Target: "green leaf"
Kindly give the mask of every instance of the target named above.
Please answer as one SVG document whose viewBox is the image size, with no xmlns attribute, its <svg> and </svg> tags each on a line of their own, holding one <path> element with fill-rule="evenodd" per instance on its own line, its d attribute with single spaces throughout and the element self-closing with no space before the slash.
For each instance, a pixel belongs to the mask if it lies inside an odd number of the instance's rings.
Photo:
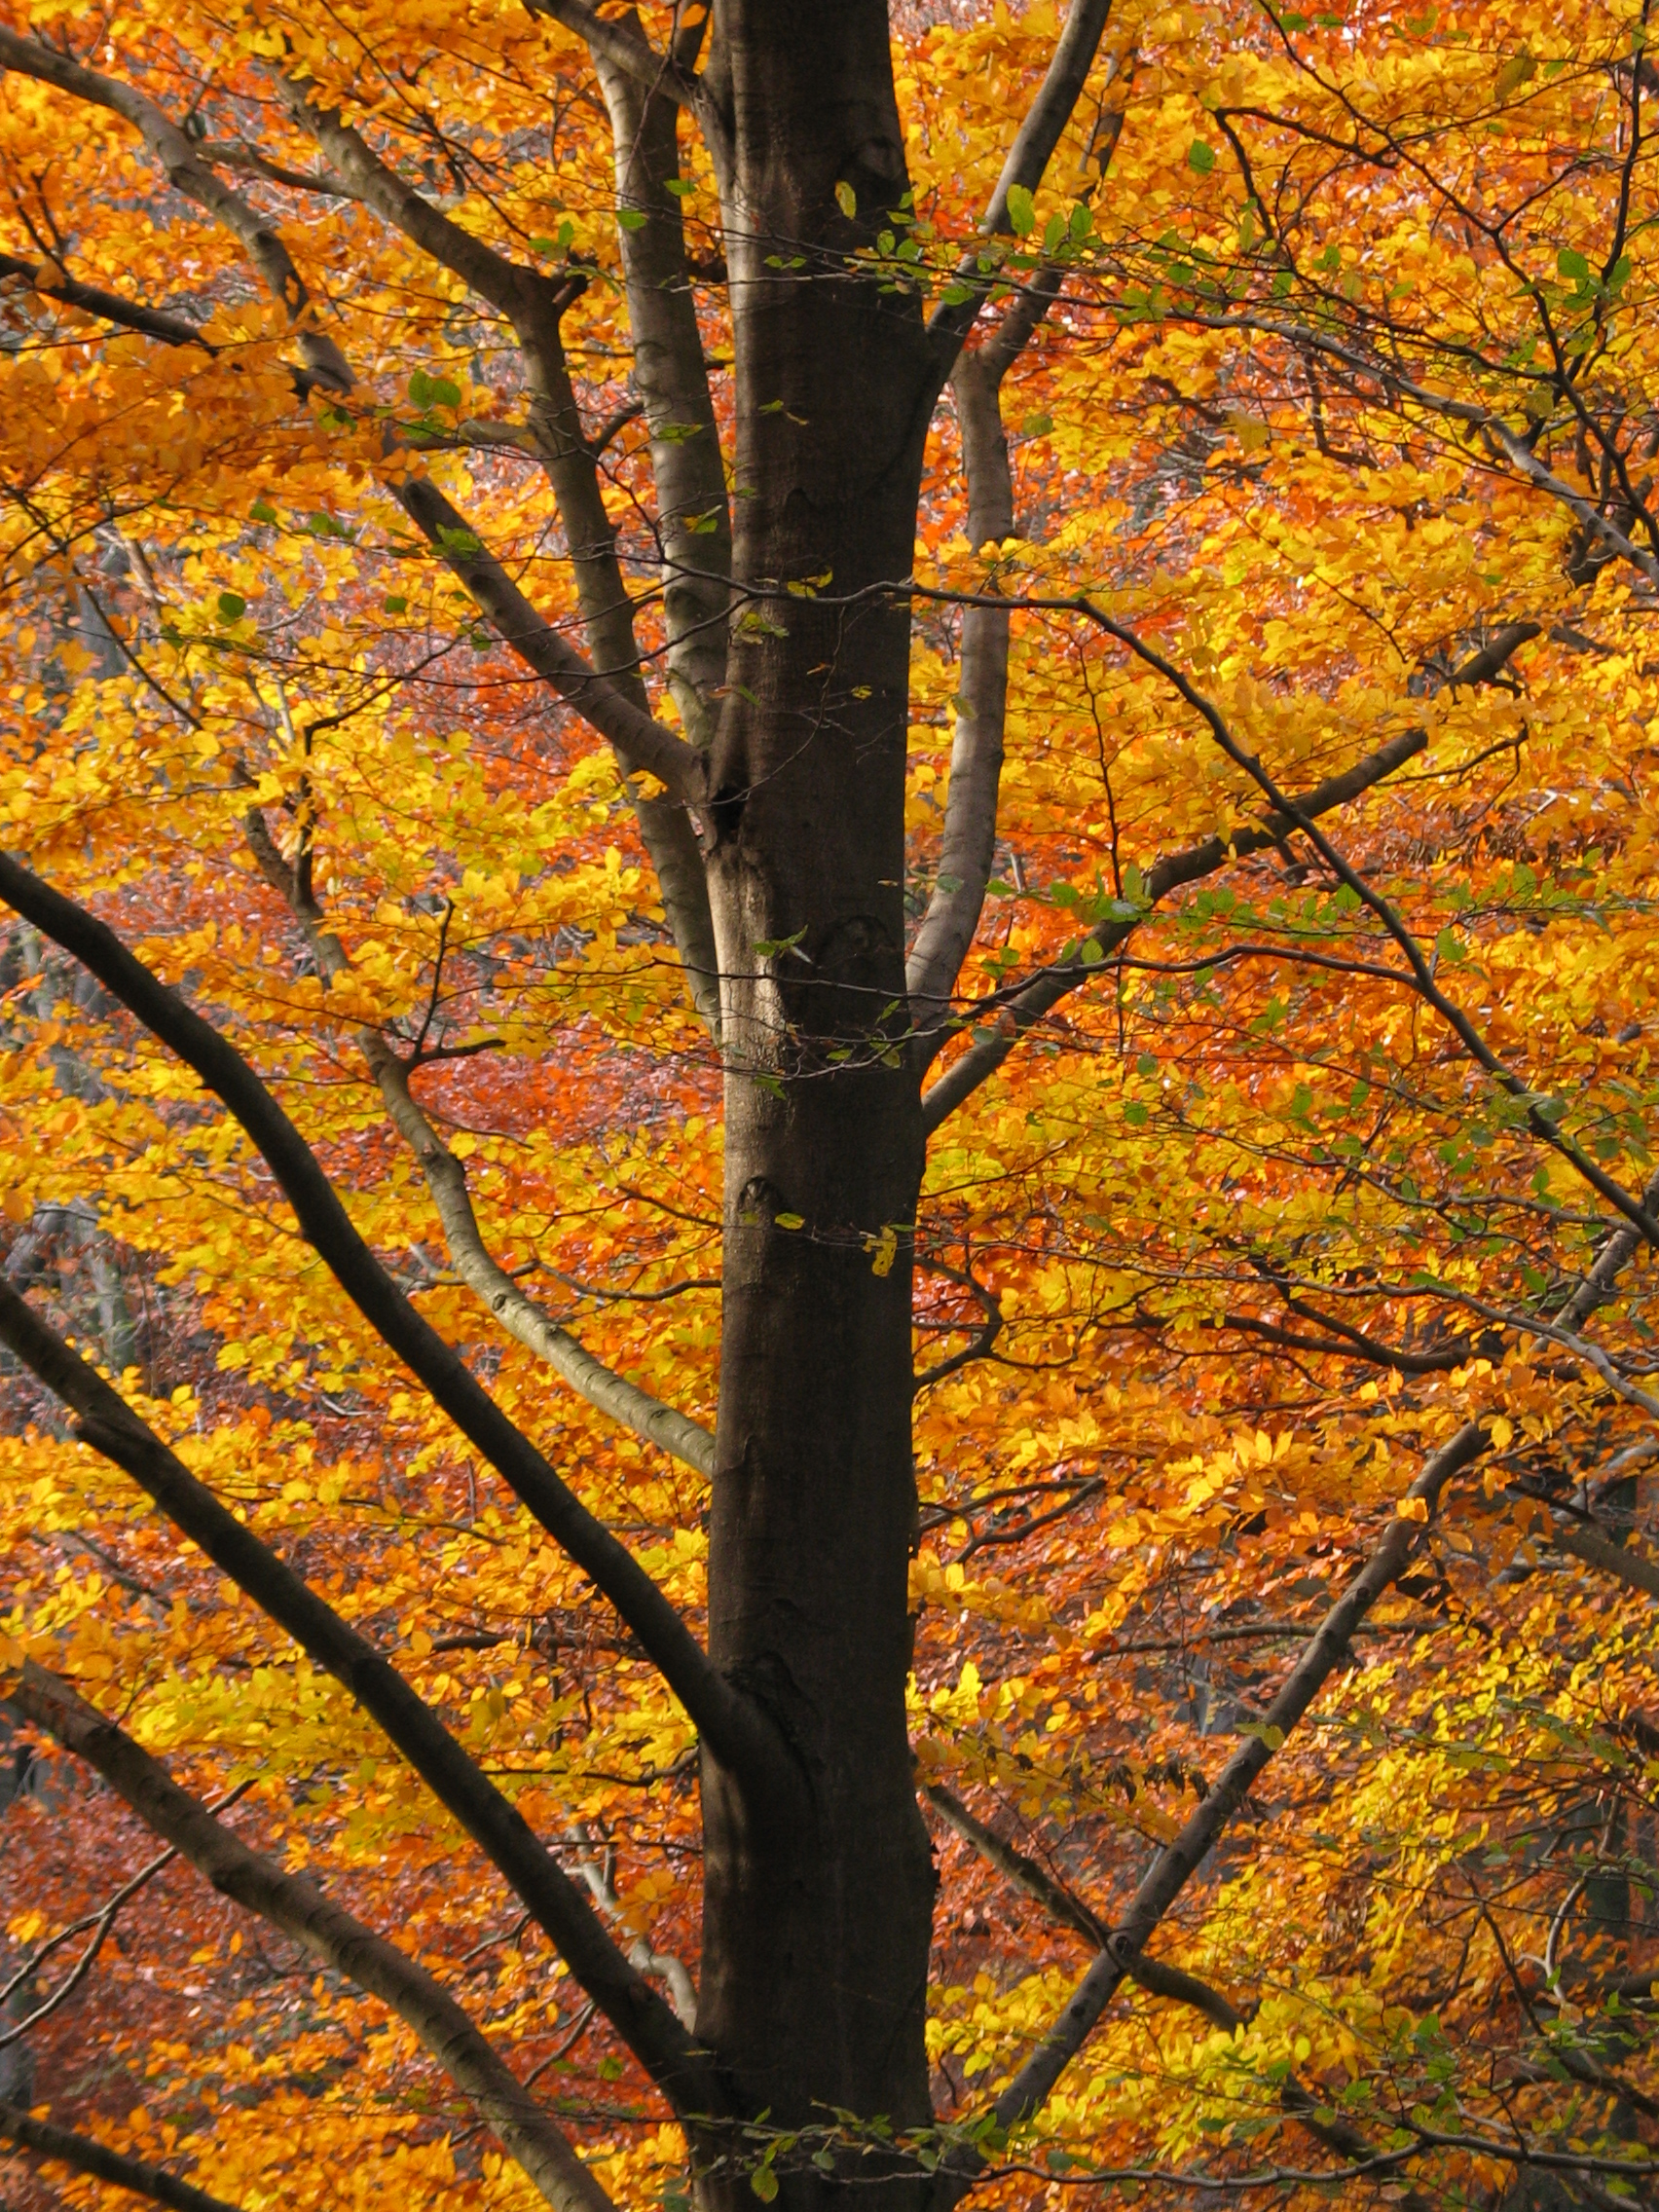
<svg viewBox="0 0 1659 2212">
<path fill-rule="evenodd" d="M 775 2199 L 779 2193 L 779 2182 L 771 2167 L 762 2165 L 750 2176 L 750 2185 L 753 2192 L 762 2202 L 769 2203 Z"/>
<path fill-rule="evenodd" d="M 637 208 L 619 207 L 617 211 L 618 224 L 627 232 L 636 232 L 644 227 L 648 219 L 645 212 Z"/>
<path fill-rule="evenodd" d="M 785 1212 L 774 1216 L 775 1226 L 788 1231 L 795 1231 L 804 1227 L 804 1217 L 797 1213 Z"/>
<path fill-rule="evenodd" d="M 276 510 L 262 497 L 255 499 L 250 510 L 251 519 L 262 524 L 275 524 L 278 519 Z"/>
<path fill-rule="evenodd" d="M 777 940 L 756 940 L 755 951 L 759 958 L 771 958 L 781 952 L 795 948 L 807 933 L 804 927 L 788 937 Z"/>
<path fill-rule="evenodd" d="M 1498 100 L 1503 100 L 1537 74 L 1539 64 L 1525 48 L 1500 67 L 1495 82 L 1495 93 Z"/>
<path fill-rule="evenodd" d="M 388 594 L 384 601 L 384 608 L 387 613 L 398 614 L 407 611 L 408 604 L 407 597 L 401 594 Z"/>
<path fill-rule="evenodd" d="M 219 615 L 225 620 L 235 622 L 246 612 L 246 602 L 240 594 L 226 590 L 218 594 L 217 607 Z"/>
<path fill-rule="evenodd" d="M 842 179 L 835 184 L 834 195 L 842 214 L 850 220 L 856 216 L 857 208 L 856 195 L 852 187 Z"/>
<path fill-rule="evenodd" d="M 1199 175 L 1207 175 L 1214 169 L 1216 157 L 1214 151 L 1206 142 L 1195 139 L 1190 147 L 1187 158 L 1189 166 Z"/>
<path fill-rule="evenodd" d="M 1034 227 L 1035 215 L 1033 197 L 1027 189 L 1019 185 L 1010 186 L 1007 198 L 1008 218 L 1011 230 L 1018 237 L 1027 237 Z"/>
<path fill-rule="evenodd" d="M 1046 412 L 1038 412 L 1027 416 L 1022 424 L 1022 434 L 1028 437 L 1037 437 L 1046 435 L 1053 429 L 1052 417 Z"/>
<path fill-rule="evenodd" d="M 1557 263 L 1559 274 L 1576 282 L 1589 277 L 1590 266 L 1584 254 L 1570 248 L 1563 248 L 1558 252 Z"/>
<path fill-rule="evenodd" d="M 693 195 L 696 189 L 695 185 L 683 179 L 664 179 L 663 189 L 669 194 L 677 199 L 684 199 Z"/>
<path fill-rule="evenodd" d="M 1138 1102 L 1131 1102 L 1124 1107 L 1124 1120 L 1130 1127 L 1141 1128 L 1146 1126 L 1150 1119 L 1149 1110 L 1145 1105 Z"/>
</svg>

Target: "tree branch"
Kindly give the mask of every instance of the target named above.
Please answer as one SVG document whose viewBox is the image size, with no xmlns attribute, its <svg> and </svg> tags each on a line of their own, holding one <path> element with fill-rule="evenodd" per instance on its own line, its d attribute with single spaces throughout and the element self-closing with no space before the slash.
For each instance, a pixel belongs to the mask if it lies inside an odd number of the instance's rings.
<svg viewBox="0 0 1659 2212">
<path fill-rule="evenodd" d="M 170 2212 L 237 2212 L 224 2200 L 178 2179 L 158 2166 L 117 2153 L 94 2139 L 34 2118 L 19 2107 L 0 2102 L 0 2135 L 41 2157 L 170 2208 Z"/>
<path fill-rule="evenodd" d="M 942 1785 L 928 1785 L 923 1792 L 944 1821 L 1008 1880 L 1100 1952 L 1113 1941 L 1111 1933 L 1081 1899 L 1048 1873 L 1040 1863 L 1002 1839 Z M 1126 1963 L 1125 1974 L 1152 1995 L 1195 2009 L 1225 2034 L 1235 2037 L 1248 2022 L 1222 1993 L 1183 1970 L 1138 1955 Z M 1316 2117 L 1321 2100 L 1292 2077 L 1280 2086 L 1281 2103 L 1319 2143 L 1347 2158 L 1366 2159 L 1376 2156 L 1376 2147 L 1357 2130 L 1334 2119 L 1322 2120 Z"/>
<path fill-rule="evenodd" d="M 1244 1799 L 1251 1786 L 1346 1655 L 1352 1632 L 1408 1565 L 1421 1521 L 1402 1510 L 1396 1513 L 1366 1565 L 1334 1605 L 1248 1740 L 1230 1758 L 1209 1793 L 1157 1860 L 1135 1893 L 1124 1921 L 1109 1938 L 1048 2036 L 1010 2083 L 994 2106 L 995 2126 L 1006 2135 L 1039 2110 L 1116 1993 L 1154 1932 Z M 1486 1448 L 1485 1428 L 1479 1420 L 1467 1423 L 1432 1457 L 1400 1502 L 1432 1515 L 1447 1485 Z M 937 2201 L 942 2209 L 958 2202 L 982 2167 L 982 2154 L 960 2155 L 941 2170 Z"/>
<path fill-rule="evenodd" d="M 423 1169 L 457 1273 L 514 1338 L 550 1366 L 590 1404 L 636 1434 L 713 1479 L 716 1442 L 709 1430 L 613 1372 L 540 1310 L 487 1249 L 472 1204 L 463 1164 L 442 1141 L 411 1092 L 411 1068 L 377 1028 L 362 1026 L 355 1035 L 391 1120 Z M 259 810 L 245 817 L 249 842 L 262 873 L 283 898 L 300 924 L 321 976 L 329 983 L 350 967 L 349 955 L 305 886 L 279 853 Z"/>
<path fill-rule="evenodd" d="M 442 1803 L 501 1872 L 658 2085 L 682 2114 L 720 2110 L 721 2096 L 713 2067 L 658 1995 L 632 1969 L 575 1885 L 540 1844 L 522 1818 L 394 1669 L 203 1485 L 114 1390 L 0 1278 L 0 1341 L 75 1415 L 77 1437 L 129 1473 L 169 1520 L 371 1715 Z"/>
<path fill-rule="evenodd" d="M 342 390 L 350 388 L 352 378 L 337 344 L 314 327 L 310 296 L 278 233 L 248 202 L 220 182 L 186 132 L 136 88 L 87 68 L 39 41 L 0 27 L 0 71 L 10 69 L 118 115 L 138 130 L 169 183 L 235 234 L 296 328 L 307 368 L 316 381 Z"/>
<path fill-rule="evenodd" d="M 1008 200 L 1014 186 L 1035 193 L 1086 85 L 1110 13 L 1111 0 L 1073 0 L 1044 80 L 1016 134 L 978 228 L 991 238 L 1009 229 Z M 928 330 L 935 348 L 939 388 L 949 378 L 958 352 L 995 280 L 995 275 L 979 271 L 977 254 L 968 254 L 959 263 L 955 282 L 968 288 L 968 297 L 950 306 L 941 303 L 929 319 Z"/>
<path fill-rule="evenodd" d="M 0 252 L 0 278 L 18 279 L 37 296 L 51 304 L 59 303 L 117 326 L 132 330 L 174 348 L 194 346 L 212 357 L 217 350 L 186 317 L 132 302 L 69 276 L 53 262 L 34 263 L 16 255 Z"/>
<path fill-rule="evenodd" d="M 590 0 L 525 0 L 531 13 L 558 22 L 583 40 L 596 63 L 626 74 L 650 92 L 688 109 L 696 121 L 713 159 L 722 191 L 730 168 L 731 146 L 724 122 L 703 79 L 675 54 L 658 51 L 645 36 L 632 8 L 623 18 L 604 18 Z"/>
<path fill-rule="evenodd" d="M 1259 826 L 1209 838 L 1157 862 L 1145 877 L 1146 909 L 1157 906 L 1172 891 L 1219 870 L 1231 861 L 1280 846 L 1305 819 L 1317 817 L 1353 801 L 1426 748 L 1429 731 L 1420 725 L 1405 731 L 1346 770 L 1289 802 L 1292 812 L 1271 811 Z M 996 1028 L 977 1038 L 923 1096 L 923 1125 L 929 1135 L 1004 1062 L 1017 1041 L 1077 987 L 1099 977 L 1104 965 L 1071 957 L 1043 970 L 998 1012 Z M 1522 621 L 1508 625 L 1448 679 L 1448 689 L 1490 682 L 1523 645 L 1538 634 L 1538 625 Z M 1105 957 L 1124 943 L 1145 914 L 1132 921 L 1094 928 L 1088 936 Z"/>
<path fill-rule="evenodd" d="M 462 2009 L 426 1970 L 300 1877 L 287 1874 L 266 1856 L 249 1848 L 120 1728 L 47 1670 L 30 1661 L 7 1694 L 14 1708 L 96 1770 L 143 1823 L 206 1878 L 216 1892 L 273 1925 L 396 2013 L 467 2098 L 550 2204 L 565 2212 L 609 2212 L 610 2199 L 546 2111 L 526 2091 Z"/>
<path fill-rule="evenodd" d="M 686 271 L 683 216 L 679 199 L 667 188 L 680 174 L 675 110 L 670 101 L 596 50 L 595 62 L 612 127 L 617 204 L 629 217 L 617 230 L 634 356 L 634 376 L 651 434 L 650 456 L 662 563 L 668 679 L 683 726 L 700 751 L 712 745 L 719 713 L 718 693 L 726 681 L 732 536 L 722 455 L 694 297 Z"/>
<path fill-rule="evenodd" d="M 150 1032 L 181 1057 L 227 1106 L 268 1162 L 305 1235 L 364 1316 L 561 1546 L 614 1605 L 685 1708 L 714 1756 L 747 1784 L 789 1788 L 793 1771 L 769 1722 L 713 1665 L 671 1604 L 628 1552 L 584 1506 L 472 1376 L 455 1348 L 438 1336 L 389 1278 L 359 1235 L 300 1133 L 240 1053 L 135 958 L 105 925 L 0 852 L 0 897 L 82 963 Z"/>
<path fill-rule="evenodd" d="M 628 772 L 643 769 L 656 776 L 683 804 L 696 808 L 707 800 L 704 759 L 691 746 L 630 700 L 610 679 L 598 673 L 537 611 L 443 494 L 425 477 L 412 476 L 393 486 L 394 496 L 502 637 L 534 672 L 550 684 L 578 715 L 615 747 Z"/>
<path fill-rule="evenodd" d="M 553 279 L 499 253 L 422 198 L 338 114 L 316 107 L 293 80 L 277 80 L 284 103 L 361 200 L 507 317 L 517 335 L 530 375 L 534 448 L 543 461 L 564 525 L 593 666 L 572 655 L 554 665 L 563 643 L 483 552 L 469 570 L 457 556 L 478 542 L 454 510 L 435 523 L 399 491 L 400 499 L 511 646 L 611 742 L 624 777 L 647 767 L 675 793 L 673 801 L 634 796 L 637 815 L 694 1002 L 714 1034 L 719 1032 L 718 964 L 707 888 L 694 832 L 681 803 L 695 795 L 651 752 L 666 747 L 682 771 L 695 766 L 683 744 L 651 718 L 640 666 L 632 614 L 600 485 L 596 451 L 585 438 L 566 363 L 560 323 L 564 312 L 584 286 L 586 276 Z M 704 397 L 716 500 L 725 505 L 719 441 L 705 382 Z M 669 595 L 671 682 L 676 672 L 676 588 Z M 702 368 L 694 310 L 686 293 L 681 305 Z M 645 387 L 650 350 L 636 332 L 637 368 Z M 698 719 L 681 697 L 684 726 L 698 735 Z M 723 672 L 723 632 L 716 625 L 712 639 Z M 650 313 L 673 319 L 675 309 L 646 302 Z M 579 670 L 582 682 L 574 692 L 566 681 Z M 608 722 L 592 710 L 601 703 L 612 716 Z M 678 203 L 660 194 L 678 223 Z M 641 310 L 630 285 L 631 310 Z"/>
</svg>

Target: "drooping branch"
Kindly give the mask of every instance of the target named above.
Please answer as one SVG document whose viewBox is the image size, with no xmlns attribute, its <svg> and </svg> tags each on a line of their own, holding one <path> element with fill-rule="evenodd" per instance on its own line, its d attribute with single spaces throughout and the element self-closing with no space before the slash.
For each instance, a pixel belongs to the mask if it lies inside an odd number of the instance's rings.
<svg viewBox="0 0 1659 2212">
<path fill-rule="evenodd" d="M 393 1124 L 420 1164 L 438 1214 L 449 1254 L 459 1275 L 512 1336 L 551 1367 L 591 1405 L 641 1437 L 712 1478 L 715 1460 L 714 1438 L 707 1429 L 608 1368 L 540 1309 L 488 1249 L 473 1209 L 463 1163 L 441 1139 L 411 1089 L 411 1067 L 380 1030 L 365 1025 L 356 1031 L 358 1044 Z M 249 843 L 264 876 L 281 895 L 303 930 L 319 974 L 330 984 L 350 966 L 349 956 L 300 874 L 283 860 L 258 809 L 245 818 Z"/>
<path fill-rule="evenodd" d="M 268 1162 L 309 1240 L 367 1320 L 569 1555 L 615 1605 L 722 1764 L 756 1784 L 787 1783 L 788 1768 L 770 1724 L 716 1669 L 668 1600 L 628 1552 L 587 1509 L 472 1376 L 458 1352 L 421 1316 L 369 1250 L 297 1128 L 240 1052 L 129 952 L 111 930 L 5 854 L 0 854 L 0 897 L 87 968 L 152 1034 L 175 1052 L 227 1106 Z"/>
<path fill-rule="evenodd" d="M 1098 977 L 1099 966 L 1075 955 L 1050 965 L 997 1009 L 992 1028 L 984 1029 L 923 1096 L 924 1128 L 931 1133 L 1004 1062 L 1016 1042 L 1077 988 Z M 1156 863 L 1145 874 L 1145 900 L 1148 912 L 1175 890 L 1217 871 L 1234 860 L 1281 846 L 1292 823 L 1271 815 L 1262 826 L 1212 836 Z M 1425 748 L 1428 732 L 1419 727 L 1403 733 L 1351 769 L 1328 780 L 1298 800 L 1299 812 L 1309 817 L 1349 802 Z M 1097 926 L 1088 939 L 1107 957 L 1128 940 L 1142 916 L 1133 921 Z"/>
<path fill-rule="evenodd" d="M 536 1839 L 525 1821 L 388 1662 L 203 1486 L 112 1388 L 0 1278 L 0 1341 L 74 1414 L 78 1438 L 127 1472 L 173 1523 L 375 1720 L 439 1800 L 498 1868 L 657 2084 L 681 2113 L 718 2112 L 722 2100 L 712 2066 L 668 2007 L 627 1962 L 582 1893 Z"/>
<path fill-rule="evenodd" d="M 1471 1059 L 1519 1108 L 1523 1124 L 1534 1138 L 1568 1161 L 1581 1178 L 1654 1245 L 1659 1247 L 1659 1222 L 1641 1200 L 1635 1198 L 1546 1113 L 1526 1083 L 1500 1060 L 1470 1016 L 1439 987 L 1431 964 L 1391 902 L 1341 854 L 1299 802 L 1282 792 L 1258 756 L 1234 732 L 1218 707 L 1165 655 L 1082 595 L 1072 605 L 1080 612 L 1159 676 L 1203 722 L 1221 753 L 1255 784 L 1276 815 L 1302 832 L 1336 877 L 1375 917 L 1405 957 L 1416 994 L 1439 1015 Z"/>
<path fill-rule="evenodd" d="M 91 2137 L 35 2118 L 19 2107 L 0 2102 L 0 2138 L 9 2140 L 42 2158 L 69 2167 L 72 2171 L 129 2191 L 175 2212 L 237 2212 L 227 2201 L 175 2177 L 160 2166 L 120 2154 Z"/>
<path fill-rule="evenodd" d="M 1405 731 L 1357 763 L 1289 802 L 1295 812 L 1270 811 L 1261 824 L 1215 835 L 1156 862 L 1144 877 L 1145 911 L 1149 911 L 1174 891 L 1219 870 L 1230 862 L 1282 846 L 1303 820 L 1316 818 L 1349 803 L 1380 784 L 1428 746 L 1429 730 L 1419 724 Z M 993 1026 L 982 1031 L 923 1096 L 923 1127 L 930 1134 L 1003 1063 L 1018 1041 L 1077 988 L 1099 977 L 1105 957 L 1124 944 L 1143 916 L 1133 921 L 1099 925 L 1088 934 L 1104 960 L 1086 964 L 1077 954 L 1053 963 L 996 1008 Z M 1539 633 L 1536 623 L 1508 624 L 1453 674 L 1447 689 L 1492 682 L 1518 649 Z"/>
<path fill-rule="evenodd" d="M 1251 1735 L 1226 1764 L 1213 1787 L 1139 1885 L 1123 1921 L 1111 1936 L 1048 2036 L 1008 2084 L 994 2106 L 995 2125 L 1005 2134 L 1029 2120 L 1042 2106 L 1110 2003 L 1154 1933 L 1242 1803 L 1250 1788 L 1346 1657 L 1353 1631 L 1405 1568 L 1447 1486 L 1486 1449 L 1486 1431 L 1479 1420 L 1466 1423 L 1433 1456 L 1407 1493 L 1369 1560 L 1334 1605 Z M 983 2164 L 981 2155 L 961 2154 L 942 2171 L 938 2202 L 943 2208 L 960 2201 Z"/>
<path fill-rule="evenodd" d="M 47 1670 L 30 1661 L 7 1693 L 13 1708 L 92 1767 L 150 1829 L 166 1841 L 221 1894 L 275 1927 L 396 2013 L 450 2077 L 557 2212 L 608 2212 L 610 2199 L 546 2111 L 528 2093 L 462 2009 L 425 1969 L 299 1876 L 287 1874 L 268 1857 L 250 1848 L 113 1722 Z"/>
</svg>

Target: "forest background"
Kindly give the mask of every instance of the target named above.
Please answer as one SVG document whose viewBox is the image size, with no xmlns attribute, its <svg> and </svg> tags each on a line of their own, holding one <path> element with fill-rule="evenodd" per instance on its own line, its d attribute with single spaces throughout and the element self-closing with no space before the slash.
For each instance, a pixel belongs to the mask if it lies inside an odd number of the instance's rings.
<svg viewBox="0 0 1659 2212">
<path fill-rule="evenodd" d="M 806 11 L 516 0 L 134 5 L 14 11 L 0 31 L 0 1651 L 10 1764 L 0 1791 L 0 2168 L 7 2204 L 659 2207 L 846 2194 L 999 2202 L 1647 2204 L 1659 2190 L 1654 1276 L 1659 213 L 1646 1 L 1363 0 L 1309 18 L 1253 0 L 904 11 L 857 58 L 903 148 L 764 139 L 811 223 L 743 226 L 745 69 L 805 38 Z M 764 1338 L 767 1305 L 821 1259 L 914 1358 L 892 1515 L 886 1818 L 927 1821 L 926 1892 L 892 1919 L 896 1974 L 923 1926 L 914 2083 L 838 2049 L 767 2092 L 762 2054 L 839 2004 L 738 1910 L 729 1780 L 785 1705 L 709 1602 L 756 1360 L 828 1493 L 877 1385 L 836 1331 Z M 893 765 L 870 898 L 901 920 L 909 974 L 812 1027 L 827 953 L 810 897 L 721 891 L 761 809 L 714 763 L 806 710 L 845 779 L 815 818 L 822 855 Z M 756 521 L 880 441 L 898 329 L 936 362 L 895 566 L 748 561 Z M 857 1105 L 876 1092 L 927 1147 L 919 1199 L 815 1212 L 744 1153 L 811 1126 L 824 1157 L 879 1153 Z M 848 1815 L 826 1851 L 875 1987 L 890 1844 Z M 840 1540 L 780 1546 L 757 1575 L 808 1645 Z M 784 327 L 853 299 L 846 355 L 754 337 L 760 296 Z"/>
</svg>

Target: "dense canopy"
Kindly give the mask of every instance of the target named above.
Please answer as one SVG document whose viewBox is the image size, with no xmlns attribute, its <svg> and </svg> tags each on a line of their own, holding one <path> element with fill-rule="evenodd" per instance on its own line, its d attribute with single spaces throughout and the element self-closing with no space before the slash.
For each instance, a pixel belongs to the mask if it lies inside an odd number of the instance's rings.
<svg viewBox="0 0 1659 2212">
<path fill-rule="evenodd" d="M 1659 2188 L 1656 1868 L 1659 1120 L 1659 98 L 1643 0 L 1358 0 L 1309 18 L 1261 0 L 925 8 L 589 0 L 10 0 L 0 54 L 0 2191 L 10 2205 L 476 2208 L 957 2202 L 1651 2204 Z"/>
</svg>

